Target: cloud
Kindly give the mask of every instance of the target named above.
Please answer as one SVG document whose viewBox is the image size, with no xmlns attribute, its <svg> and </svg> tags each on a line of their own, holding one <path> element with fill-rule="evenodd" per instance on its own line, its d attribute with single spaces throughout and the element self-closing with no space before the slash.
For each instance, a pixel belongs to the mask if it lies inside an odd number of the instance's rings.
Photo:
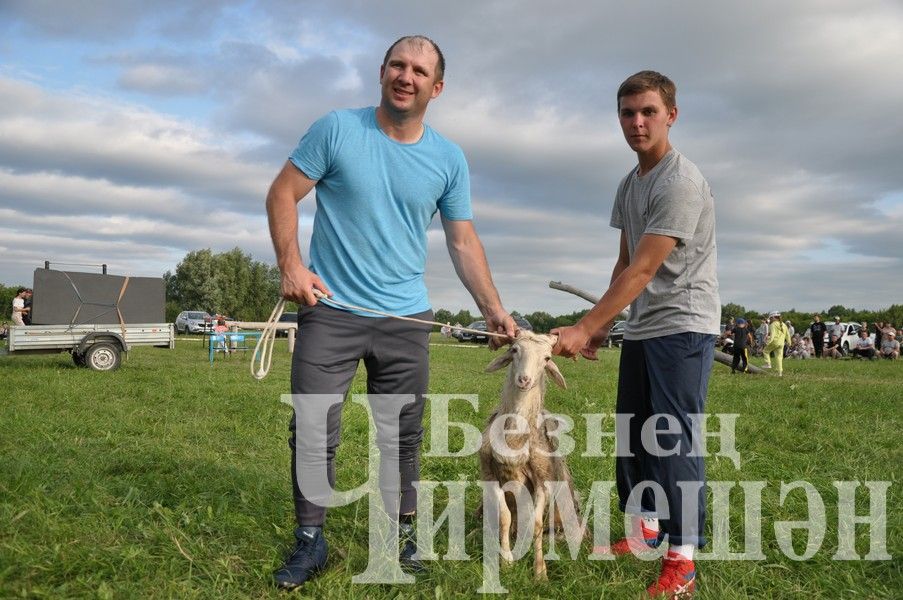
<svg viewBox="0 0 903 600">
<path fill-rule="evenodd" d="M 0 9 L 0 189 L 3 245 L 16 260 L 34 263 L 51 251 L 100 262 L 105 248 L 161 271 L 172 268 L 187 251 L 209 245 L 240 246 L 262 259 L 273 260 L 261 204 L 269 182 L 311 122 L 331 109 L 378 103 L 377 73 L 386 46 L 402 34 L 425 33 L 441 44 L 447 59 L 446 91 L 429 107 L 427 123 L 463 147 L 471 167 L 476 222 L 503 298 L 511 309 L 568 312 L 589 306 L 545 286 L 555 278 L 599 293 L 606 287 L 618 247 L 618 233 L 607 226 L 616 185 L 636 161 L 623 142 L 615 112 L 616 87 L 629 73 L 652 67 L 676 79 L 680 112 L 672 143 L 699 166 L 715 190 L 721 297 L 761 311 L 777 307 L 824 308 L 824 304 L 883 306 L 903 301 L 897 275 L 903 266 L 903 176 L 898 157 L 903 121 L 894 118 L 903 102 L 903 80 L 893 77 L 892 65 L 903 63 L 903 6 L 891 0 L 763 2 L 726 6 L 705 2 L 566 3 L 489 1 L 450 4 L 346 1 L 307 3 L 263 0 L 252 4 L 237 2 L 100 2 L 85 6 L 45 2 L 5 2 Z M 433 225 L 427 279 L 436 307 L 472 308 L 472 302 L 452 271 L 439 225 Z M 313 202 L 302 201 L 302 250 L 309 236 Z M 13 260 L 0 259 L 4 281 L 24 282 Z M 50 47 L 67 51 L 61 64 L 46 52 Z M 226 221 L 234 235 L 218 236 L 216 223 Z"/>
<path fill-rule="evenodd" d="M 234 157 L 243 147 L 236 139 L 209 131 L 190 122 L 176 119 L 141 107 L 75 93 L 50 93 L 29 84 L 0 77 L 0 164 L 15 172 L 55 172 L 109 181 L 118 184 L 154 188 L 176 188 L 212 208 L 218 205 L 237 210 L 249 210 L 262 199 L 272 171 L 260 164 L 249 164 Z"/>
</svg>

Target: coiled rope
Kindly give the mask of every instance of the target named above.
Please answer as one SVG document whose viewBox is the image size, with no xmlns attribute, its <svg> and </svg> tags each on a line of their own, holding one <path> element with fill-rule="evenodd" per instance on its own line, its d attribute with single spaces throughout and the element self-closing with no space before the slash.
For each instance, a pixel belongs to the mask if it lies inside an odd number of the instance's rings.
<svg viewBox="0 0 903 600">
<path fill-rule="evenodd" d="M 252 356 L 250 368 L 251 374 L 255 379 L 261 380 L 267 376 L 272 362 L 272 352 L 276 331 L 276 327 L 284 311 L 285 299 L 280 299 L 274 308 L 255 346 Z M 313 292 L 319 301 L 327 304 L 374 314 L 383 317 L 429 325 L 439 326 L 466 332 L 500 338 L 508 338 L 506 334 L 473 329 L 461 326 L 453 326 L 445 323 L 395 315 L 368 308 L 353 305 L 330 298 L 315 288 Z M 258 365 L 258 355 L 261 357 Z"/>
</svg>

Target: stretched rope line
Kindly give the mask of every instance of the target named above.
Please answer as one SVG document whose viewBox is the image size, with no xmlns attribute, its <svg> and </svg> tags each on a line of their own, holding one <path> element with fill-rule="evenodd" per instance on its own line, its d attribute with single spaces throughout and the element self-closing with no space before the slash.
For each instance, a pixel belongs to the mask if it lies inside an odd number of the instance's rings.
<svg viewBox="0 0 903 600">
<path fill-rule="evenodd" d="M 265 326 L 253 352 L 250 369 L 252 375 L 255 379 L 262 380 L 268 374 L 272 360 L 272 351 L 276 330 L 276 325 L 283 313 L 285 304 L 285 299 L 279 299 Z M 507 338 L 507 335 L 483 330 L 478 330 L 460 326 L 453 326 L 445 323 L 395 315 L 372 309 L 349 304 L 330 298 L 315 288 L 313 292 L 320 302 L 333 305 L 378 315 L 383 317 L 429 325 L 444 327 L 449 327 L 456 330 L 500 338 Z M 260 357 L 260 364 L 256 365 L 258 353 Z"/>
<path fill-rule="evenodd" d="M 501 338 L 507 338 L 507 335 L 489 331 L 472 329 L 460 326 L 452 326 L 448 324 L 434 321 L 423 320 L 410 317 L 400 316 L 341 302 L 328 297 L 318 290 L 314 290 L 314 294 L 318 296 L 321 301 L 343 307 L 370 313 L 385 317 L 390 318 L 423 324 L 434 325 L 442 327 L 447 326 L 450 328 L 482 335 Z"/>
</svg>

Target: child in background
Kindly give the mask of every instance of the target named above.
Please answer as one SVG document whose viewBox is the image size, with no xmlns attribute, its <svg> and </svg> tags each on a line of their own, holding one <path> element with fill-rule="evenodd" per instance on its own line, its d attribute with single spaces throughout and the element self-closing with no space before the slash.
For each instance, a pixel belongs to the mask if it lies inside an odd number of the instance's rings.
<svg viewBox="0 0 903 600">
<path fill-rule="evenodd" d="M 753 337 L 746 320 L 742 318 L 737 318 L 733 333 L 733 358 L 731 370 L 732 375 L 738 369 L 743 373 L 747 372 L 748 366 L 748 357 L 749 347 L 752 343 Z"/>
</svg>

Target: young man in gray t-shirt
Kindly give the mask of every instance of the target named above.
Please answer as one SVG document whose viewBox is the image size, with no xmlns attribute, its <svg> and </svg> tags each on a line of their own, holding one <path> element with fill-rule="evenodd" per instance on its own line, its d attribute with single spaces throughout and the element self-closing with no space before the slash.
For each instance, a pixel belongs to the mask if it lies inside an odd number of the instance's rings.
<svg viewBox="0 0 903 600">
<path fill-rule="evenodd" d="M 617 93 L 619 119 L 626 141 L 637 155 L 638 164 L 619 184 L 610 224 L 621 231 L 619 256 L 612 274 L 610 286 L 596 306 L 574 326 L 552 330 L 560 336 L 554 352 L 569 357 L 579 354 L 595 360 L 597 350 L 607 336 L 613 318 L 630 303 L 631 309 L 622 345 L 616 413 L 629 416 L 629 427 L 617 428 L 618 448 L 630 447 L 628 455 L 616 457 L 616 474 L 621 510 L 633 516 L 626 537 L 604 550 L 616 555 L 649 551 L 666 538 L 670 548 L 663 560 L 661 577 L 647 589 L 650 596 L 691 594 L 695 587 L 694 550 L 704 545 L 705 479 L 703 458 L 690 455 L 701 434 L 689 415 L 703 413 L 716 336 L 720 328 L 720 302 L 716 272 L 714 201 L 708 185 L 698 168 L 670 145 L 669 132 L 677 117 L 676 88 L 666 76 L 647 70 L 627 78 Z M 651 440 L 641 439 L 643 424 L 651 418 L 658 431 Z M 654 482 L 659 493 L 653 493 L 647 482 Z M 659 416 L 669 419 L 665 426 L 657 422 Z"/>
</svg>

